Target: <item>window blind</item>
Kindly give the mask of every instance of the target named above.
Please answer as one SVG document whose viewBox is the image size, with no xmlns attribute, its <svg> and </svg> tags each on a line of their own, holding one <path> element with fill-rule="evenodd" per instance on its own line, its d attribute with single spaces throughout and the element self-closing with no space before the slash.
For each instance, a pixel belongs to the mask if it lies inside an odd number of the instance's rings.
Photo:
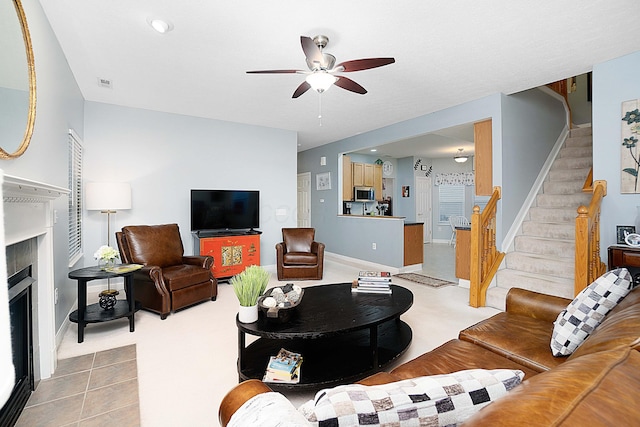
<svg viewBox="0 0 640 427">
<path fill-rule="evenodd" d="M 82 160 L 83 150 L 81 141 L 77 134 L 71 129 L 69 129 L 69 188 L 71 192 L 69 196 L 69 267 L 73 266 L 81 257 L 83 253 L 82 242 L 83 244 L 82 233 Z"/>
</svg>

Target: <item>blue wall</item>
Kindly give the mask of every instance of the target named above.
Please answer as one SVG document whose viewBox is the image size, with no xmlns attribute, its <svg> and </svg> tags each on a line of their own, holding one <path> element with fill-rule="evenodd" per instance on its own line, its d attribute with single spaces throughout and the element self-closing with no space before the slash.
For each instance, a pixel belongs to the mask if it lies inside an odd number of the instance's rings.
<svg viewBox="0 0 640 427">
<path fill-rule="evenodd" d="M 621 160 L 621 134 L 622 102 L 640 98 L 640 80 L 637 73 L 640 68 L 640 51 L 594 66 L 593 71 L 593 157 L 594 179 L 607 181 L 607 194 L 603 201 L 601 216 L 601 257 L 606 263 L 607 255 L 607 247 L 616 243 L 616 225 L 634 225 L 636 213 L 636 206 L 640 205 L 640 194 L 620 194 Z"/>
</svg>

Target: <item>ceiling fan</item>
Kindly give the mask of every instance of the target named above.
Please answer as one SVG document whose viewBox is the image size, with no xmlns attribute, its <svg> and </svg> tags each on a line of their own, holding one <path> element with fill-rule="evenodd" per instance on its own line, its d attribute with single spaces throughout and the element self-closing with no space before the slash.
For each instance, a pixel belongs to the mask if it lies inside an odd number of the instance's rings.
<svg viewBox="0 0 640 427">
<path fill-rule="evenodd" d="M 272 70 L 246 71 L 250 74 L 295 74 L 307 74 L 305 81 L 300 84 L 294 92 L 292 98 L 297 98 L 310 89 L 321 93 L 335 85 L 349 91 L 361 94 L 367 93 L 366 89 L 354 81 L 336 73 L 344 73 L 371 69 L 395 63 L 395 58 L 370 58 L 347 61 L 335 65 L 336 59 L 333 55 L 323 52 L 324 47 L 328 44 L 329 38 L 323 35 L 319 35 L 312 38 L 305 36 L 300 37 L 302 48 L 306 58 L 307 65 L 310 71 L 290 69 L 286 70 Z"/>
</svg>

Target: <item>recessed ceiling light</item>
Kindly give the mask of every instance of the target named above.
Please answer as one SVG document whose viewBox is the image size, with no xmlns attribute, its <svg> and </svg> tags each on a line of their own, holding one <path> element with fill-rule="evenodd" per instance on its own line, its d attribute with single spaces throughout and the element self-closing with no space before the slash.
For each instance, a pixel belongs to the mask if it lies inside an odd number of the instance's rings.
<svg viewBox="0 0 640 427">
<path fill-rule="evenodd" d="M 173 25 L 169 22 L 165 20 L 157 18 L 151 18 L 147 20 L 149 24 L 153 29 L 162 34 L 166 33 L 172 30 L 173 29 Z"/>
<path fill-rule="evenodd" d="M 372 149 L 369 151 L 373 152 L 377 152 L 377 149 Z"/>
</svg>

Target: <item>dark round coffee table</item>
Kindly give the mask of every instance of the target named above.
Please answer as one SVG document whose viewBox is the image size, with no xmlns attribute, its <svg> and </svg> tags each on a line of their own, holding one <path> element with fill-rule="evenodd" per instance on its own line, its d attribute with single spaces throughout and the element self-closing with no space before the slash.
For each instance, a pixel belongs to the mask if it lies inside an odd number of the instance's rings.
<svg viewBox="0 0 640 427">
<path fill-rule="evenodd" d="M 261 313 L 258 322 L 247 324 L 236 321 L 238 329 L 238 371 L 240 381 L 252 378 L 262 379 L 270 356 L 274 356 L 282 348 L 302 354 L 303 358 L 299 384 L 269 384 L 273 389 L 317 389 L 342 383 L 350 383 L 382 370 L 407 350 L 412 338 L 411 328 L 399 318 L 413 304 L 413 294 L 408 289 L 392 284 L 392 295 L 352 293 L 350 283 L 305 287 L 303 299 L 288 322 L 280 324 L 268 319 Z M 249 345 L 245 346 L 245 334 L 261 337 Z"/>
</svg>

